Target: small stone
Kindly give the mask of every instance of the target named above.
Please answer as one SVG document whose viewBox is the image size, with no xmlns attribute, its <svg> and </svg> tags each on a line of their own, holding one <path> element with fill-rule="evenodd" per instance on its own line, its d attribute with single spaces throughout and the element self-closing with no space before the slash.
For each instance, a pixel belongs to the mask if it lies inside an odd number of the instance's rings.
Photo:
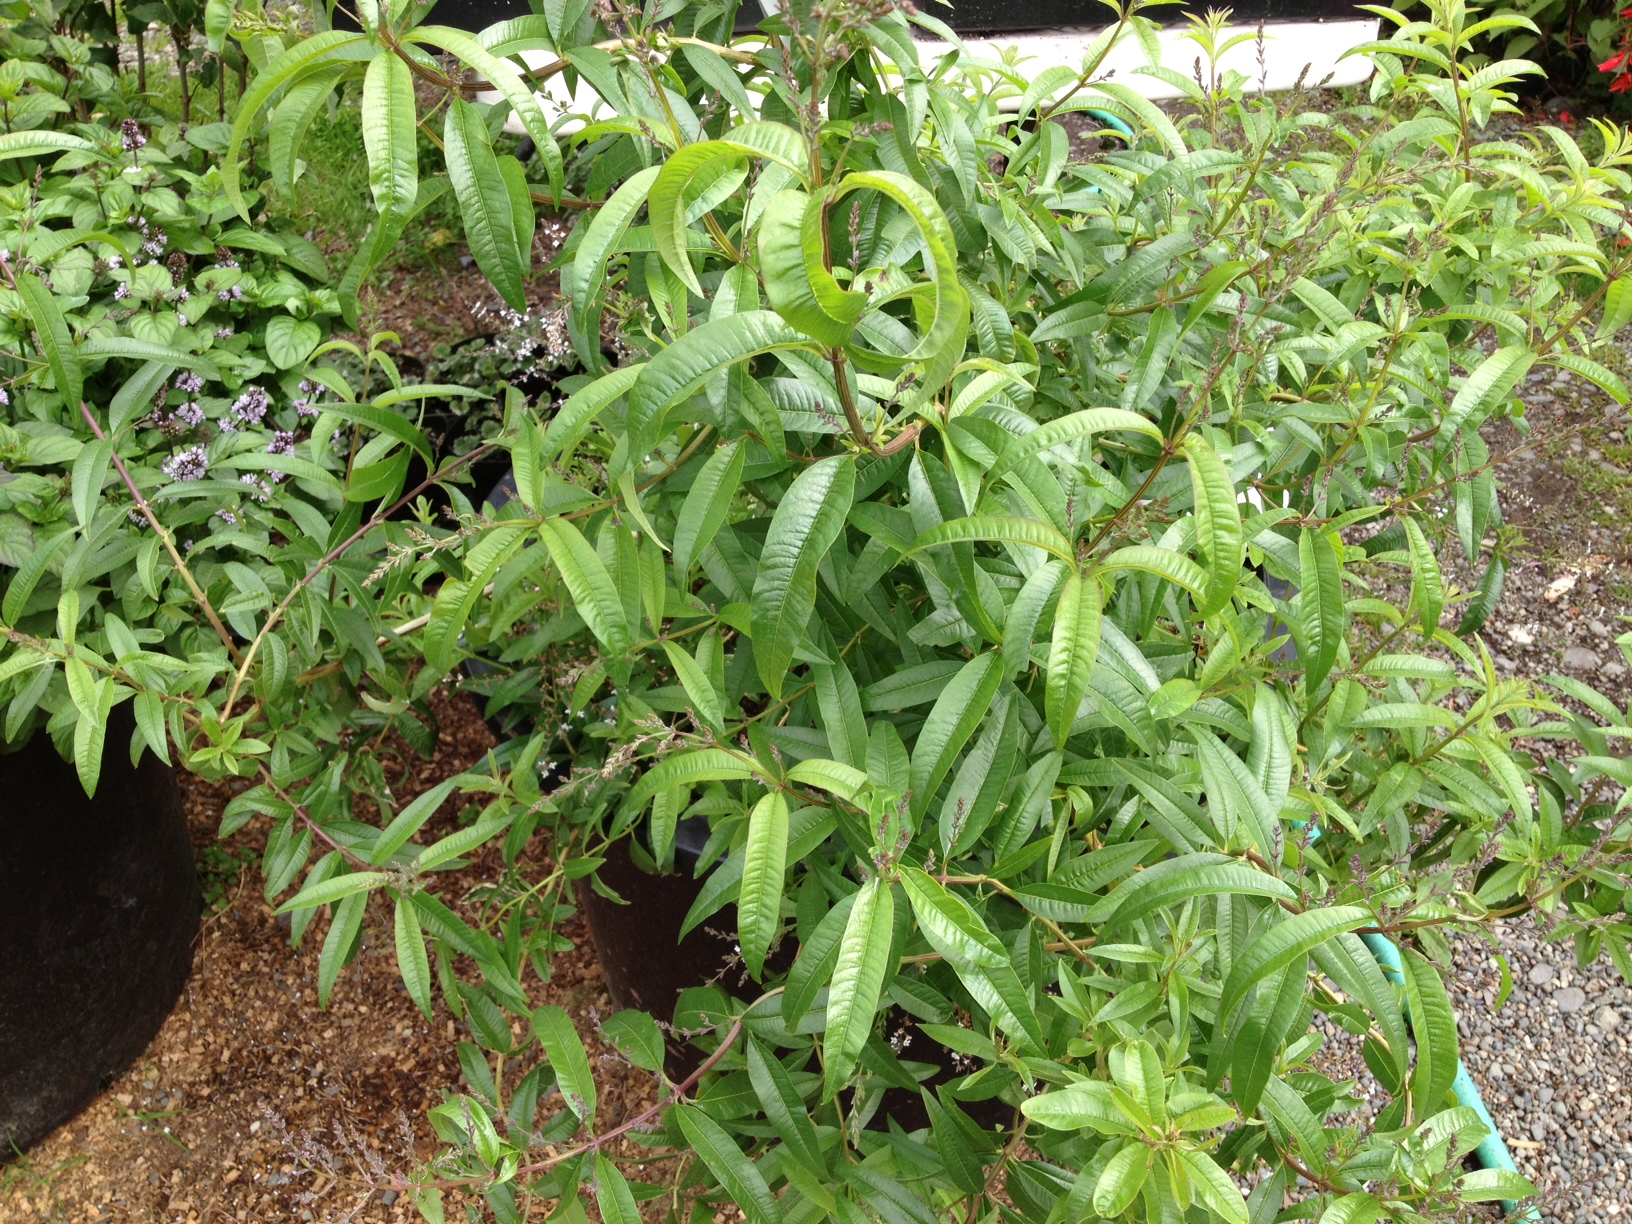
<svg viewBox="0 0 1632 1224">
<path fill-rule="evenodd" d="M 1531 1128 L 1531 1132 L 1533 1139 L 1539 1142 L 1545 1139 L 1546 1133 L 1545 1125 L 1539 1121 L 1532 1124 Z"/>
<path fill-rule="evenodd" d="M 1517 645 L 1525 646 L 1532 645 L 1535 640 L 1533 633 L 1524 626 L 1514 625 L 1507 630 L 1507 637 Z"/>
<path fill-rule="evenodd" d="M 399 1196 L 397 1190 L 387 1190 L 381 1196 L 382 1205 L 389 1207 L 395 1204 Z"/>
<path fill-rule="evenodd" d="M 1559 1011 L 1565 1014 L 1574 1014 L 1578 1012 L 1584 1007 L 1586 1000 L 1585 994 L 1579 987 L 1571 986 L 1560 990 L 1554 993 L 1553 1000 Z"/>
<path fill-rule="evenodd" d="M 1529 972 L 1527 978 L 1531 984 L 1539 986 L 1544 985 L 1553 980 L 1555 976 L 1555 968 L 1550 964 L 1544 962 L 1536 964 Z"/>
<path fill-rule="evenodd" d="M 1612 661 L 1604 666 L 1602 673 L 1605 678 L 1616 680 L 1623 678 L 1627 673 L 1625 665 L 1617 661 Z"/>
<path fill-rule="evenodd" d="M 1607 626 L 1600 620 L 1594 619 L 1590 621 L 1588 626 L 1592 633 L 1600 637 L 1608 637 L 1610 632 Z"/>
<path fill-rule="evenodd" d="M 1566 670 L 1577 671 L 1590 671 L 1597 670 L 1601 664 L 1599 656 L 1593 651 L 1584 647 L 1572 646 L 1565 650 L 1562 661 L 1562 665 Z"/>
<path fill-rule="evenodd" d="M 1538 1102 L 1545 1105 L 1552 1100 L 1554 1093 L 1553 1087 L 1545 1086 L 1538 1091 L 1537 1096 Z"/>
<path fill-rule="evenodd" d="M 1599 1008 L 1594 1014 L 1594 1021 L 1598 1027 L 1606 1033 L 1615 1031 L 1621 1025 L 1621 1014 L 1612 1007 L 1606 1005 Z"/>
</svg>

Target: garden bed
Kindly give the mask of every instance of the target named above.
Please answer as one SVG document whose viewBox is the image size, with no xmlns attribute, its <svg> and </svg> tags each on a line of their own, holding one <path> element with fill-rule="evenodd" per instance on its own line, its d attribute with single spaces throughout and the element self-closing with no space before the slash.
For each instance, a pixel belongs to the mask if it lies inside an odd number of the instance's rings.
<svg viewBox="0 0 1632 1224">
<path fill-rule="evenodd" d="M 0 1221 L 4 1224 L 248 1220 L 263 1224 L 314 1220 L 398 1221 L 417 1218 L 404 1199 L 366 1185 L 403 1174 L 437 1149 L 424 1112 L 459 1087 L 460 1070 L 451 1036 L 465 1035 L 442 1007 L 428 1024 L 405 994 L 391 950 L 388 911 L 369 916 L 362 950 L 327 1013 L 318 1008 L 314 987 L 316 941 L 291 949 L 286 925 L 262 899 L 255 875 L 265 833 L 253 827 L 221 844 L 216 833 L 229 791 L 183 775 L 187 811 L 209 903 L 189 987 L 146 1054 L 74 1120 L 0 1173 Z M 493 741 L 469 697 L 444 696 L 434 702 L 443 736 L 434 760 L 419 763 L 401 792 L 407 799 L 477 762 Z M 602 1053 L 592 1017 L 611 1012 L 592 950 L 584 946 L 555 958 L 553 979 L 534 1002 L 559 1004 L 575 1017 L 592 1053 Z M 625 1064 L 606 1060 L 600 1065 L 602 1121 L 611 1126 L 652 1098 L 650 1082 Z M 496 853 L 492 848 L 450 879 L 449 897 L 459 897 L 494 874 Z M 451 811 L 435 818 L 451 829 Z M 581 923 L 566 932 L 580 938 Z"/>
</svg>

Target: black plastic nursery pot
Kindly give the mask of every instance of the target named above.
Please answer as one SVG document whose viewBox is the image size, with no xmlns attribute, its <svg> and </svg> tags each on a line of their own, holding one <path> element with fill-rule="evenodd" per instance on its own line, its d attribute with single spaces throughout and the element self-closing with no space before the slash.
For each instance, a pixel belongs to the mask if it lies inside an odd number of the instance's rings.
<svg viewBox="0 0 1632 1224">
<path fill-rule="evenodd" d="M 168 1016 L 189 975 L 200 918 L 200 900 L 192 850 L 174 772 L 149 753 L 133 768 L 127 751 L 134 721 L 125 706 L 111 717 L 96 797 L 87 797 L 72 765 L 62 760 L 43 731 L 18 750 L 0 757 L 0 1159 L 27 1147 L 69 1119 L 142 1053 Z"/>
</svg>

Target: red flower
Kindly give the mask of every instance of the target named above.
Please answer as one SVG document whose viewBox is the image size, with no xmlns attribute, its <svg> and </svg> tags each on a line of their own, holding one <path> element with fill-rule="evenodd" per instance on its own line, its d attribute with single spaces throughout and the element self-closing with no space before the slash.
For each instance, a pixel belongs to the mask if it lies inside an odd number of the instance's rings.
<svg viewBox="0 0 1632 1224">
<path fill-rule="evenodd" d="M 1629 6 L 1620 10 L 1620 16 L 1624 18 L 1632 17 L 1632 6 Z"/>
<path fill-rule="evenodd" d="M 1622 73 L 1615 77 L 1608 87 L 1610 92 L 1625 92 L 1632 91 L 1632 73 Z"/>
<path fill-rule="evenodd" d="M 1628 52 L 1624 50 L 1601 62 L 1598 67 L 1601 72 L 1616 72 L 1624 67 L 1628 59 Z"/>
</svg>

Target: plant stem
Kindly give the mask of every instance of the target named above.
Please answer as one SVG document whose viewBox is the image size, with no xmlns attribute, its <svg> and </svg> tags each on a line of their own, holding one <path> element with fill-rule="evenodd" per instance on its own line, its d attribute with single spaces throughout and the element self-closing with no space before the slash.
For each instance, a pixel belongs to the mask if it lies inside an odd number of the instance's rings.
<svg viewBox="0 0 1632 1224">
<path fill-rule="evenodd" d="M 171 535 L 160 523 L 150 505 L 131 476 L 115 448 L 111 454 L 112 462 L 148 523 L 164 544 L 176 568 L 232 658 L 236 661 L 241 658 L 240 651 L 204 591 L 188 568 Z M 107 437 L 83 400 L 80 405 L 81 412 L 97 439 L 105 441 Z"/>
<path fill-rule="evenodd" d="M 346 539 L 332 549 L 303 576 L 273 610 L 243 656 L 222 714 L 223 721 L 228 718 L 248 675 L 248 671 L 264 641 L 302 591 L 353 546 L 400 509 L 429 488 L 445 479 L 455 471 L 496 448 L 497 443 L 486 443 L 455 459 L 436 472 L 432 473 L 385 511 L 378 513 L 362 525 Z"/>
</svg>

